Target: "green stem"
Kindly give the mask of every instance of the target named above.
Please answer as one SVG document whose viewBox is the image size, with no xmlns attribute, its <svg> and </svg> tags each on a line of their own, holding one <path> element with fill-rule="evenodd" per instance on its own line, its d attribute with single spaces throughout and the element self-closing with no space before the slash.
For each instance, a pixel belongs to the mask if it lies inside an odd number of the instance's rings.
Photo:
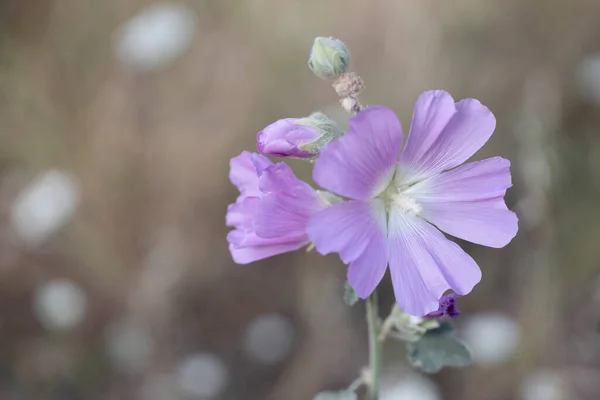
<svg viewBox="0 0 600 400">
<path fill-rule="evenodd" d="M 355 392 L 364 382 L 362 377 L 359 377 L 352 382 L 346 390 L 349 392 Z"/>
<path fill-rule="evenodd" d="M 380 373 L 382 343 L 379 338 L 378 327 L 378 315 L 377 292 L 375 291 L 366 299 L 366 308 L 369 342 L 369 386 L 369 400 L 379 400 L 379 395 Z"/>
</svg>

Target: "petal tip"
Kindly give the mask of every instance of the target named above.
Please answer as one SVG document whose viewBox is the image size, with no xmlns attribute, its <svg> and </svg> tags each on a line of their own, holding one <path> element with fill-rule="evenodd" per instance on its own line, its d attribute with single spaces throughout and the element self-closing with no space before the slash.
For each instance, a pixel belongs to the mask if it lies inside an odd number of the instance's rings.
<svg viewBox="0 0 600 400">
<path fill-rule="evenodd" d="M 510 219 L 509 223 L 510 227 L 507 230 L 506 235 L 501 242 L 499 241 L 497 246 L 490 246 L 497 248 L 503 248 L 509 244 L 516 236 L 518 232 L 519 226 L 519 220 L 517 215 L 514 211 L 508 210 L 508 214 L 507 219 Z"/>
</svg>

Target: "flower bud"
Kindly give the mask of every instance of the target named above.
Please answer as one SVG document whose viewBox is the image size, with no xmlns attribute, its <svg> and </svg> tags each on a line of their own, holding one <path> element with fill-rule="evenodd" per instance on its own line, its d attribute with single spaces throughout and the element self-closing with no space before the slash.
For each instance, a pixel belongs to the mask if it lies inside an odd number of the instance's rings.
<svg viewBox="0 0 600 400">
<path fill-rule="evenodd" d="M 257 134 L 257 148 L 259 152 L 266 155 L 312 159 L 316 157 L 323 146 L 338 137 L 342 135 L 342 133 L 334 122 L 321 113 L 317 112 L 305 118 L 288 118 L 279 120 L 268 126 L 263 130 Z"/>
<path fill-rule="evenodd" d="M 319 77 L 326 79 L 336 79 L 348 71 L 350 63 L 350 59 L 348 50 L 345 44 L 338 39 L 330 37 L 317 37 L 314 42 L 308 63 L 309 67 L 313 73 Z"/>
</svg>

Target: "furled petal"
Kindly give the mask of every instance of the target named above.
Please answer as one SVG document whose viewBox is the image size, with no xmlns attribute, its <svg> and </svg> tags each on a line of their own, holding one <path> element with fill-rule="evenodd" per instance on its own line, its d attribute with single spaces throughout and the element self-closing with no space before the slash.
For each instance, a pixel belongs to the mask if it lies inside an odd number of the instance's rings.
<svg viewBox="0 0 600 400">
<path fill-rule="evenodd" d="M 460 310 L 456 306 L 457 297 L 459 297 L 454 293 L 450 293 L 443 296 L 439 301 L 439 306 L 437 310 L 427 315 L 428 318 L 438 318 L 447 316 L 452 318 L 456 318 L 460 314 Z"/>
<path fill-rule="evenodd" d="M 495 157 L 481 161 L 469 163 L 457 168 L 425 180 L 411 187 L 408 192 L 422 208 L 422 216 L 443 231 L 449 234 L 471 242 L 492 247 L 503 247 L 510 242 L 517 232 L 518 228 L 518 219 L 515 213 L 509 210 L 504 201 L 505 192 L 511 186 L 510 161 L 499 157 Z"/>
<path fill-rule="evenodd" d="M 271 161 L 266 157 L 260 154 L 255 153 L 251 153 L 251 160 L 256 170 L 256 172 L 259 177 L 262 175 L 263 171 L 273 165 L 273 162 Z"/>
<path fill-rule="evenodd" d="M 236 228 L 227 235 L 230 251 L 236 263 L 244 264 L 275 255 L 299 249 L 309 243 L 306 228 L 308 217 L 327 205 L 311 187 L 296 178 L 290 168 L 282 163 L 274 165 L 264 156 L 245 152 L 231 161 L 231 180 L 240 188 L 241 194 L 236 202 L 228 207 L 226 218 L 227 225 Z M 269 233 L 269 237 L 261 237 L 257 235 L 257 225 Z"/>
<path fill-rule="evenodd" d="M 239 155 L 231 159 L 230 164 L 230 170 L 229 177 L 232 183 L 237 187 L 240 192 L 239 201 L 250 196 L 259 196 L 260 192 L 258 186 L 258 177 L 262 170 L 273 163 L 265 157 L 258 154 L 244 151 Z"/>
<path fill-rule="evenodd" d="M 229 248 L 233 258 L 236 263 L 244 264 L 275 255 L 299 249 L 309 243 L 306 233 L 294 236 L 283 236 L 271 238 L 263 238 L 256 235 L 253 222 L 258 212 L 262 206 L 261 199 L 254 197 L 248 197 L 229 206 L 226 218 L 228 226 L 234 226 L 236 229 L 232 231 L 226 236 L 230 244 Z"/>
<path fill-rule="evenodd" d="M 232 246 L 236 249 L 255 247 L 277 247 L 284 244 L 294 250 L 310 243 L 306 234 L 298 236 L 283 236 L 272 238 L 263 238 L 256 235 L 251 220 L 254 216 L 253 214 L 248 214 L 243 224 L 235 226 L 236 229 L 228 233 L 227 239 Z M 252 207 L 243 207 L 243 211 L 250 211 Z M 250 225 L 245 222 L 250 220 Z M 251 198 L 243 201 L 245 202 L 252 199 Z M 258 205 L 260 209 L 260 202 Z"/>
<path fill-rule="evenodd" d="M 280 254 L 297 250 L 309 243 L 291 242 L 293 243 L 275 244 L 272 243 L 261 246 L 257 245 L 245 247 L 237 247 L 232 244 L 229 245 L 229 249 L 233 259 L 238 264 L 246 264 Z M 230 233 L 236 232 L 234 230 Z"/>
<path fill-rule="evenodd" d="M 423 93 L 416 103 L 407 143 L 400 158 L 399 169 L 399 174 L 405 183 L 412 183 L 441 172 L 458 166 L 469 158 L 486 143 L 494 131 L 496 124 L 495 118 L 488 108 L 475 99 L 465 99 L 455 104 L 453 98 L 445 91 L 436 90 Z"/>
<path fill-rule="evenodd" d="M 254 220 L 262 205 L 261 199 L 254 197 L 250 197 L 233 204 L 228 209 L 228 213 L 226 217 L 228 225 L 237 228 L 227 234 L 227 239 L 231 244 L 237 248 L 242 248 L 256 246 L 261 247 L 284 244 L 297 243 L 299 247 L 308 243 L 308 237 L 305 233 L 301 235 L 293 236 L 281 236 L 273 238 L 263 238 L 256 235 L 254 224 Z"/>
<path fill-rule="evenodd" d="M 468 294 L 481 278 L 481 272 L 475 261 L 456 244 L 446 239 L 442 233 L 433 226 L 419 218 L 393 209 L 390 213 L 389 230 L 388 234 L 390 249 L 390 269 L 396 300 L 401 309 L 410 314 L 418 316 L 424 316 L 437 310 L 439 306 L 439 300 L 446 291 L 450 289 L 460 295 Z"/>
<path fill-rule="evenodd" d="M 268 168 L 264 171 L 259 180 L 259 186 L 263 194 L 259 207 L 254 220 L 254 225 L 257 235 L 264 238 L 289 237 L 306 237 L 306 227 L 310 216 L 328 205 L 310 185 L 296 178 L 290 167 L 283 163 L 279 163 Z"/>
<path fill-rule="evenodd" d="M 381 280 L 387 267 L 388 249 L 386 237 L 386 215 L 384 205 L 381 200 L 373 200 L 369 202 L 351 201 L 336 204 L 315 214 L 309 221 L 308 233 L 317 250 L 322 254 L 337 252 L 344 263 L 349 263 L 348 278 L 350 284 L 361 298 L 367 298 Z"/>
<path fill-rule="evenodd" d="M 237 227 L 249 230 L 252 229 L 252 222 L 260 201 L 259 197 L 247 197 L 237 202 L 229 205 L 226 214 L 226 225 L 232 227 Z"/>
<path fill-rule="evenodd" d="M 236 248 L 259 247 L 264 247 L 275 246 L 283 244 L 287 244 L 297 246 L 294 248 L 298 248 L 308 244 L 309 242 L 307 237 L 289 237 L 267 238 L 258 237 L 252 229 L 245 229 L 242 227 L 236 227 L 238 228 L 228 233 L 227 240 Z"/>
<path fill-rule="evenodd" d="M 392 179 L 395 167 L 402 143 L 402 132 L 400 123 L 392 111 L 384 107 L 369 107 L 350 119 L 350 129 L 344 136 L 331 142 L 322 149 L 320 155 L 315 164 L 313 175 L 315 181 L 322 187 L 343 196 L 360 200 L 367 200 L 373 198 L 384 190 Z"/>
<path fill-rule="evenodd" d="M 310 157 L 312 154 L 298 147 L 304 144 L 313 141 L 319 137 L 320 133 L 315 127 L 298 124 L 299 119 L 295 118 L 287 118 L 281 119 L 268 126 L 262 131 L 257 134 L 257 148 L 259 152 L 269 155 L 278 156 Z"/>
</svg>

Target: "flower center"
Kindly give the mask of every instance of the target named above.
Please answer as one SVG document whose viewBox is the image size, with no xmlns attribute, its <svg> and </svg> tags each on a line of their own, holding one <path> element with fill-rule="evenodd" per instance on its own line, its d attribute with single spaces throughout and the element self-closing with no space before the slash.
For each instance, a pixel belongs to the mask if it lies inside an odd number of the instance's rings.
<svg viewBox="0 0 600 400">
<path fill-rule="evenodd" d="M 388 188 L 382 193 L 381 198 L 384 200 L 388 213 L 393 209 L 399 210 L 414 216 L 418 216 L 421 212 L 423 208 L 406 192 L 407 186 L 399 186 L 395 180 L 393 180 Z"/>
</svg>

